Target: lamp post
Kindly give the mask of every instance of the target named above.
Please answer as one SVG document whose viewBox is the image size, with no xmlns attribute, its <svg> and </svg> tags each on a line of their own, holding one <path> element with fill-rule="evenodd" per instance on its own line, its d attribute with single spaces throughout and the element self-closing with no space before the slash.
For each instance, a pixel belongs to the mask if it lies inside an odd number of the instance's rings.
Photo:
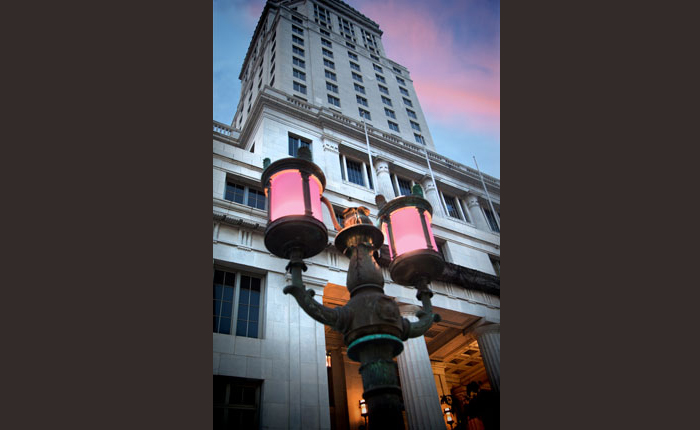
<svg viewBox="0 0 700 430">
<path fill-rule="evenodd" d="M 325 188 L 325 176 L 319 167 L 312 162 L 310 150 L 301 147 L 297 157 L 284 158 L 271 163 L 265 159 L 261 182 L 269 201 L 268 220 L 264 242 L 266 247 L 273 255 L 290 260 L 286 268 L 291 274 L 291 284 L 282 289 L 285 294 L 291 294 L 303 310 L 314 319 L 342 333 L 350 360 L 359 361 L 370 426 L 374 429 L 404 429 L 397 368 L 393 358 L 402 352 L 404 340 L 420 336 L 440 317 L 432 312 L 431 300 L 432 294 L 428 287 L 430 280 L 442 271 L 445 262 L 437 251 L 430 227 L 432 208 L 415 186 L 413 195 L 400 197 L 385 204 L 379 211 L 381 230 L 372 224 L 366 207 L 347 208 L 343 213 L 344 220 L 342 229 L 333 216 L 332 205 L 322 194 Z M 327 205 L 335 228 L 339 231 L 335 240 L 335 247 L 350 260 L 346 285 L 350 293 L 350 301 L 342 307 L 328 308 L 313 299 L 314 291 L 305 289 L 300 274 L 307 269 L 303 260 L 319 253 L 325 248 L 328 238 L 321 211 L 321 202 Z M 376 257 L 386 233 L 389 237 L 391 262 L 390 271 L 393 280 L 402 285 L 416 287 L 423 307 L 416 315 L 419 321 L 413 322 L 401 317 L 397 303 L 383 292 L 384 279 Z"/>
</svg>

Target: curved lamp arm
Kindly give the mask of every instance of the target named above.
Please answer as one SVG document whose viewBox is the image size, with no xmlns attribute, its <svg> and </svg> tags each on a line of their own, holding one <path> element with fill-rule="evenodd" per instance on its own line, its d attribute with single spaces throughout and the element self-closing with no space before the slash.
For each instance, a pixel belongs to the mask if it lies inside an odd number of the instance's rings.
<svg viewBox="0 0 700 430">
<path fill-rule="evenodd" d="M 307 290 L 302 281 L 301 274 L 302 270 L 306 271 L 306 266 L 302 259 L 293 253 L 286 270 L 291 270 L 292 280 L 291 284 L 283 288 L 283 294 L 290 294 L 294 297 L 301 308 L 311 317 L 315 320 L 325 325 L 328 325 L 341 332 L 346 320 L 345 311 L 344 307 L 336 308 L 330 308 L 318 303 L 313 297 L 316 293 L 312 290 Z"/>
<path fill-rule="evenodd" d="M 418 321 L 412 322 L 405 318 L 403 335 L 404 340 L 421 336 L 430 328 L 433 322 L 440 322 L 441 318 L 440 315 L 432 312 L 431 298 L 433 294 L 427 286 L 427 279 L 421 277 L 416 286 L 418 292 L 416 296 L 422 303 L 422 309 L 417 312 Z"/>
</svg>

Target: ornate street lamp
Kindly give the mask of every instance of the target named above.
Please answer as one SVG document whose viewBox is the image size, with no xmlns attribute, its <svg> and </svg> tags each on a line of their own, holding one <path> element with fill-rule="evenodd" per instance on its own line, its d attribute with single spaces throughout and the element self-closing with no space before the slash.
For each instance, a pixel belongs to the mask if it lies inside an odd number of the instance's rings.
<svg viewBox="0 0 700 430">
<path fill-rule="evenodd" d="M 335 228 L 339 231 L 335 240 L 335 247 L 350 259 L 346 285 L 350 293 L 350 301 L 342 307 L 328 308 L 313 299 L 314 291 L 305 289 L 300 272 L 307 270 L 302 258 L 309 258 L 321 252 L 327 244 L 327 230 L 322 221 L 321 202 L 326 204 L 330 213 L 334 213 L 331 204 L 322 194 L 325 188 L 325 178 L 321 169 L 312 162 L 310 150 L 303 147 L 298 150 L 298 158 L 285 158 L 271 164 L 265 159 L 261 181 L 269 202 L 268 225 L 265 232 L 265 246 L 273 255 L 290 260 L 286 270 L 291 271 L 291 284 L 282 289 L 285 294 L 291 294 L 309 316 L 343 334 L 349 358 L 359 362 L 370 425 L 375 429 L 404 429 L 398 374 L 393 358 L 402 352 L 405 339 L 421 336 L 440 316 L 433 313 L 430 300 L 432 293 L 427 286 L 431 279 L 442 271 L 444 261 L 438 252 L 430 228 L 431 205 L 421 196 L 420 187 L 414 189 L 415 194 L 394 199 L 381 208 L 379 215 L 382 227 L 389 236 L 391 259 L 390 273 L 393 280 L 402 285 L 414 285 L 418 290 L 417 296 L 424 308 L 415 315 L 420 319 L 414 323 L 402 317 L 394 299 L 384 294 L 384 279 L 375 255 L 384 243 L 384 233 L 369 220 L 369 210 L 364 207 L 348 208 L 343 213 L 343 227 L 331 216 Z"/>
<path fill-rule="evenodd" d="M 359 402 L 360 412 L 361 410 L 361 415 L 364 419 L 365 421 L 364 428 L 367 429 L 367 420 L 368 412 L 366 402 L 363 398 Z"/>
</svg>

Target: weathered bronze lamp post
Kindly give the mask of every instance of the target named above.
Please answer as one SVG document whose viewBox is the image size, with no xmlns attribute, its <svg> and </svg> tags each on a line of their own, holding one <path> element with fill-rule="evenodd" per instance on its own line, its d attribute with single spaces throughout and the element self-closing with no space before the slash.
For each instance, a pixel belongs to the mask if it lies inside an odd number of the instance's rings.
<svg viewBox="0 0 700 430">
<path fill-rule="evenodd" d="M 402 352 L 404 340 L 422 335 L 440 317 L 432 312 L 428 283 L 433 277 L 442 272 L 444 261 L 438 252 L 430 227 L 431 207 L 418 187 L 414 187 L 414 195 L 399 197 L 389 202 L 378 211 L 382 231 L 372 224 L 366 207 L 349 208 L 344 211 L 344 225 L 342 230 L 333 216 L 333 223 L 338 232 L 335 241 L 336 248 L 350 259 L 346 285 L 351 298 L 343 307 L 329 308 L 313 299 L 314 291 L 305 289 L 300 272 L 307 270 L 303 260 L 321 252 L 327 244 L 327 230 L 322 221 L 321 202 L 325 203 L 333 215 L 332 206 L 322 194 L 325 188 L 325 176 L 319 167 L 312 163 L 308 148 L 299 148 L 299 158 L 285 158 L 270 164 L 267 158 L 261 181 L 269 201 L 268 224 L 265 233 L 265 246 L 273 255 L 290 260 L 287 268 L 291 273 L 291 284 L 284 288 L 283 293 L 293 295 L 302 309 L 314 319 L 342 333 L 351 359 L 361 363 L 360 369 L 371 429 L 404 429 L 398 375 L 393 358 Z M 413 322 L 401 317 L 397 303 L 383 292 L 384 280 L 376 256 L 384 241 L 388 234 L 391 260 L 390 271 L 393 280 L 402 285 L 413 285 L 418 289 L 417 298 L 423 303 L 423 309 L 417 313 L 418 321 Z"/>
</svg>

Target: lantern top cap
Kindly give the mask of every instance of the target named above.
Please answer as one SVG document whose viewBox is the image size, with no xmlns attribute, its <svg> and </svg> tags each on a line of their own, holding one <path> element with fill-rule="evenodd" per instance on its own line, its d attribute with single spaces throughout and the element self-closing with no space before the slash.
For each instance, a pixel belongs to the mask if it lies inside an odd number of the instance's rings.
<svg viewBox="0 0 700 430">
<path fill-rule="evenodd" d="M 401 196 L 393 199 L 384 205 L 378 212 L 378 218 L 381 219 L 389 215 L 399 209 L 406 207 L 414 207 L 425 210 L 432 216 L 433 212 L 431 204 L 426 199 L 421 196 L 415 195 L 409 195 L 405 196 Z"/>
</svg>

